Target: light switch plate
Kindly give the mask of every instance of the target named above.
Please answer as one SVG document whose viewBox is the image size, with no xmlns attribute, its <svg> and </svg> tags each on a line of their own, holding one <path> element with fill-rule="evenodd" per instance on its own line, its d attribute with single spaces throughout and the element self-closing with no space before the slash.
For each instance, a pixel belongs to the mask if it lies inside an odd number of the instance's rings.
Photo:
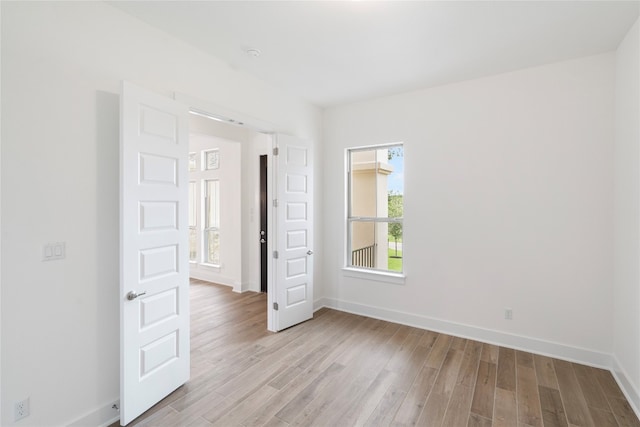
<svg viewBox="0 0 640 427">
<path fill-rule="evenodd" d="M 50 261 L 64 259 L 66 252 L 65 242 L 56 242 L 52 243 L 48 243 L 43 246 L 43 254 L 42 261 Z"/>
</svg>

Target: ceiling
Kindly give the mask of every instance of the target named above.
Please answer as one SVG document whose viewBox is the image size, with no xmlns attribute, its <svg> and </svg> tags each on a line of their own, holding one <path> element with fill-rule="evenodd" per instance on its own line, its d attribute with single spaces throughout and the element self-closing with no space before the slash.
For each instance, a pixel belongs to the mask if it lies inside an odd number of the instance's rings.
<svg viewBox="0 0 640 427">
<path fill-rule="evenodd" d="M 640 10 L 640 1 L 478 1 L 468 2 L 446 1 L 120 1 L 111 5 L 204 51 L 240 70 L 322 107 L 331 106 L 539 65 L 614 50 L 638 17 Z M 260 55 L 254 58 L 246 53 L 251 48 L 260 50 Z"/>
</svg>

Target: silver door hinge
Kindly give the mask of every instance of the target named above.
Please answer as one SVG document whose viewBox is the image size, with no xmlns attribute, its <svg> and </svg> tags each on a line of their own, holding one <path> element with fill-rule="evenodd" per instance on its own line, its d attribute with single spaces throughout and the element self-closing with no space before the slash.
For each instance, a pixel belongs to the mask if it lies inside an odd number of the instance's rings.
<svg viewBox="0 0 640 427">
<path fill-rule="evenodd" d="M 273 304 L 273 309 L 277 311 L 278 311 L 279 307 L 278 308 L 278 304 L 279 303 L 275 302 Z"/>
<path fill-rule="evenodd" d="M 278 156 L 279 154 L 279 149 L 278 147 L 274 147 L 273 150 L 273 154 L 274 156 Z"/>
<path fill-rule="evenodd" d="M 277 199 L 273 199 L 273 207 L 278 207 L 278 201 Z"/>
<path fill-rule="evenodd" d="M 278 251 L 274 251 L 273 254 L 273 258 L 278 259 L 279 253 L 278 255 Z"/>
</svg>

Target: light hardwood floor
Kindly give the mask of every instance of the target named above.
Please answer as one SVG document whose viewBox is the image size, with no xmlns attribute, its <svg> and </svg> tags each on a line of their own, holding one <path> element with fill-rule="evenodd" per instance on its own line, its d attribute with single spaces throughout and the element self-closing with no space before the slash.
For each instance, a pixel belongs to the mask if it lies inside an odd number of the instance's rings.
<svg viewBox="0 0 640 427">
<path fill-rule="evenodd" d="M 277 334 L 266 332 L 266 295 L 253 293 L 235 294 L 229 288 L 200 281 L 191 281 L 191 326 L 192 364 L 191 380 L 129 425 L 139 426 L 356 426 L 418 425 L 423 426 L 498 426 L 515 427 L 538 426 L 640 426 L 639 422 L 609 371 L 528 353 L 328 309 L 320 309 L 311 320 Z"/>
</svg>

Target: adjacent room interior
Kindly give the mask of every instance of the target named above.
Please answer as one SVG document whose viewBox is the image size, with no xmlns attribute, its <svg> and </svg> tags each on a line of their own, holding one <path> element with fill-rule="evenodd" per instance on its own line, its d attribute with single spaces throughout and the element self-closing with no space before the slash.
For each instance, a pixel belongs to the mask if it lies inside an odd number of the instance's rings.
<svg viewBox="0 0 640 427">
<path fill-rule="evenodd" d="M 229 286 L 236 292 L 252 291 L 259 292 L 261 287 L 260 228 L 260 157 L 269 154 L 272 137 L 267 133 L 257 131 L 243 124 L 239 125 L 200 114 L 191 114 L 189 122 L 189 174 L 190 186 L 189 190 L 190 264 L 190 277 Z"/>
</svg>

